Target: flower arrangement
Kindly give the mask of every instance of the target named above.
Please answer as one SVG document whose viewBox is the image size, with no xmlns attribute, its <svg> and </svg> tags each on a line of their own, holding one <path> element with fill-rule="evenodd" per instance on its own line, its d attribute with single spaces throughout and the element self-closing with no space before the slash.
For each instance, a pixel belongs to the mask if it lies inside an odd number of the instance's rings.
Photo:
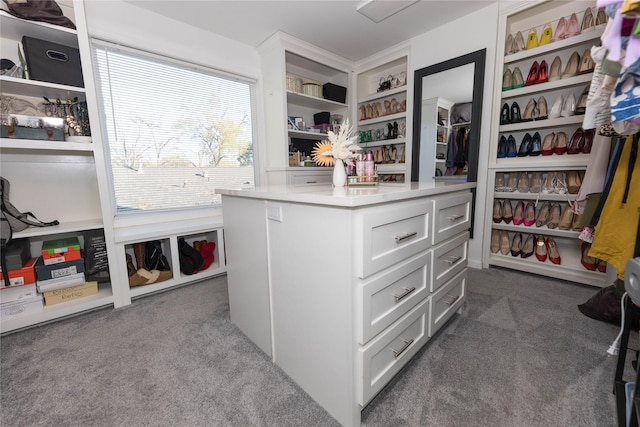
<svg viewBox="0 0 640 427">
<path fill-rule="evenodd" d="M 344 160 L 355 158 L 355 152 L 362 149 L 356 144 L 360 137 L 354 133 L 354 129 L 350 125 L 348 117 L 341 126 L 337 134 L 328 130 L 328 140 L 318 142 L 312 152 L 313 159 L 316 164 L 323 166 L 331 166 L 335 164 L 335 159 Z"/>
</svg>

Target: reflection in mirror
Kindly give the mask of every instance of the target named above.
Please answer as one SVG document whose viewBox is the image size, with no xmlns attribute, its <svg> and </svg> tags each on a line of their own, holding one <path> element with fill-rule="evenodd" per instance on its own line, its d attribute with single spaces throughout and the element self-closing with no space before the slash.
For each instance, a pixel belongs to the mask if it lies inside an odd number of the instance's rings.
<svg viewBox="0 0 640 427">
<path fill-rule="evenodd" d="M 473 182 L 477 181 L 477 168 L 486 48 L 484 49 L 415 71 L 414 88 L 414 106 L 412 171 L 411 176 L 412 181 L 431 182 L 435 180 L 452 179 Z"/>
<path fill-rule="evenodd" d="M 411 181 L 430 182 L 449 179 L 476 183 L 479 151 L 486 49 L 477 51 L 430 66 L 415 71 L 414 86 L 414 106 Z M 473 232 L 476 188 L 472 188 L 472 193 L 470 238 Z M 441 168 L 442 177 L 437 172 L 437 168 Z"/>
</svg>

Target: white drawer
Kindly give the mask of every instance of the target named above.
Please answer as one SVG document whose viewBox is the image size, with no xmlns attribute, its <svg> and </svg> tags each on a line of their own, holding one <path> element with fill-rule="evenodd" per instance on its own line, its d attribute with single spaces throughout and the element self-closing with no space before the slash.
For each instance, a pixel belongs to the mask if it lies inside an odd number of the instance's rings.
<svg viewBox="0 0 640 427">
<path fill-rule="evenodd" d="M 472 194 L 468 192 L 458 194 L 434 199 L 434 220 L 433 243 L 434 245 L 456 235 L 470 228 L 471 214 L 471 206 Z"/>
<path fill-rule="evenodd" d="M 303 173 L 290 172 L 288 176 L 288 183 L 295 185 L 313 184 L 324 183 L 328 183 L 332 182 L 332 175 L 329 173 L 314 173 L 310 172 L 306 173 L 302 172 Z"/>
<path fill-rule="evenodd" d="M 399 203 L 365 210 L 355 215 L 355 237 L 354 241 L 356 245 L 356 276 L 364 278 L 419 253 L 431 246 L 432 213 L 433 203 L 430 199 L 416 202 Z"/>
<path fill-rule="evenodd" d="M 467 266 L 468 262 L 468 246 L 469 232 L 464 232 L 453 239 L 433 248 L 433 257 L 434 261 L 433 270 L 433 278 L 431 282 L 430 292 L 434 292 L 459 272 Z"/>
<path fill-rule="evenodd" d="M 428 340 L 429 306 L 431 301 L 427 298 L 415 307 L 395 324 L 358 351 L 357 403 L 364 406 L 388 383 Z"/>
<path fill-rule="evenodd" d="M 428 284 L 431 277 L 431 265 L 432 253 L 430 251 L 402 263 L 396 265 L 387 270 L 360 283 L 357 289 L 357 298 L 356 307 L 362 307 L 362 313 L 357 318 L 357 337 L 359 344 L 364 344 L 393 323 L 419 302 L 429 295 L 430 291 Z"/>
<path fill-rule="evenodd" d="M 457 275 L 449 282 L 438 290 L 431 298 L 431 320 L 429 326 L 429 337 L 433 336 L 446 322 L 466 300 L 466 277 L 467 271 L 466 269 Z"/>
</svg>

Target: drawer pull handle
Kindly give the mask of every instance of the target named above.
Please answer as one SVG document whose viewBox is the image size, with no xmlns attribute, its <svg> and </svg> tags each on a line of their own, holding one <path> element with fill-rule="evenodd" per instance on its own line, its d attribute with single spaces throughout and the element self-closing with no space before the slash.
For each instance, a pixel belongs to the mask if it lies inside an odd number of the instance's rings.
<svg viewBox="0 0 640 427">
<path fill-rule="evenodd" d="M 454 264 L 462 258 L 463 257 L 457 256 L 452 256 L 448 259 L 443 260 L 444 262 L 449 264 L 452 265 Z"/>
<path fill-rule="evenodd" d="M 404 291 L 403 293 L 399 295 L 397 294 L 393 294 L 393 296 L 395 299 L 396 303 L 397 303 L 404 298 L 410 294 L 415 291 L 416 288 L 414 287 L 408 288 L 404 287 Z"/>
<path fill-rule="evenodd" d="M 404 345 L 398 350 L 391 348 L 392 351 L 394 355 L 394 358 L 398 358 L 414 341 L 414 339 L 406 340 L 402 338 L 400 338 L 404 343 Z"/>
<path fill-rule="evenodd" d="M 460 297 L 460 295 L 455 296 L 448 295 L 449 298 L 453 298 L 452 299 L 448 301 L 444 301 L 445 303 L 446 304 L 450 306 L 454 304 Z"/>
<path fill-rule="evenodd" d="M 399 243 L 405 240 L 413 237 L 417 235 L 417 232 L 413 231 L 415 232 L 406 232 L 399 236 L 395 236 L 395 239 L 397 243 Z"/>
<path fill-rule="evenodd" d="M 458 219 L 464 218 L 465 215 L 464 214 L 460 214 L 458 215 L 453 215 L 448 217 L 450 221 L 454 222 L 455 221 L 460 220 Z"/>
</svg>

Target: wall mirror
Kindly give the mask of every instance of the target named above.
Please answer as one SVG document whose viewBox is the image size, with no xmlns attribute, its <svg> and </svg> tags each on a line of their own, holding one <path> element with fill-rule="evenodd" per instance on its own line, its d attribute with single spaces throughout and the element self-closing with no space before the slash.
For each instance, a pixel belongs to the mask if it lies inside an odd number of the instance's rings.
<svg viewBox="0 0 640 427">
<path fill-rule="evenodd" d="M 440 180 L 453 180 L 469 182 L 476 182 L 479 151 L 486 49 L 477 51 L 417 70 L 414 75 L 414 105 L 411 180 L 418 182 L 432 182 Z M 474 187 L 472 205 L 471 237 L 473 237 L 473 216 L 475 208 L 475 189 Z"/>
</svg>

